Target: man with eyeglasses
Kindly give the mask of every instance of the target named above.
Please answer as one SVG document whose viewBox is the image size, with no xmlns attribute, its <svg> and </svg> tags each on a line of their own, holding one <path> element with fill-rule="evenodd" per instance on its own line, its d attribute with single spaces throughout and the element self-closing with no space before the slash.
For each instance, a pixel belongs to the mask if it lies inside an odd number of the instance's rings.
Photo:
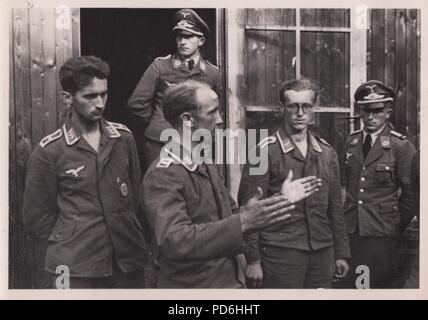
<svg viewBox="0 0 428 320">
<path fill-rule="evenodd" d="M 398 238 L 414 214 L 413 207 L 411 176 L 411 163 L 415 150 L 411 142 L 407 140 L 405 136 L 389 128 L 388 123 L 391 116 L 394 91 L 383 83 L 374 79 L 360 85 L 354 96 L 356 107 L 360 111 L 364 125 L 363 129 L 351 133 L 345 145 L 345 172 L 344 179 L 347 192 L 344 211 L 350 239 L 352 258 L 349 276 L 343 281 L 343 286 L 348 287 L 392 288 L 396 287 Z M 361 273 L 357 270 L 364 270 L 367 281 L 363 281 L 364 277 L 357 279 Z"/>
<path fill-rule="evenodd" d="M 280 100 L 284 116 L 283 124 L 276 133 L 259 143 L 259 148 L 268 148 L 268 169 L 265 175 L 250 175 L 250 165 L 245 165 L 238 195 L 239 204 L 243 204 L 261 187 L 266 198 L 277 193 L 285 194 L 289 200 L 294 201 L 294 190 L 283 180 L 290 182 L 294 178 L 317 176 L 320 183 L 317 191 L 303 200 L 297 200 L 289 220 L 247 237 L 248 242 L 246 255 L 248 264 L 246 272 L 249 287 L 278 288 L 328 288 L 332 286 L 333 276 L 344 277 L 349 269 L 346 260 L 351 257 L 343 212 L 340 188 L 340 177 L 338 159 L 335 151 L 325 140 L 308 131 L 308 125 L 311 121 L 318 90 L 312 82 L 304 78 L 284 83 L 280 90 Z"/>
</svg>

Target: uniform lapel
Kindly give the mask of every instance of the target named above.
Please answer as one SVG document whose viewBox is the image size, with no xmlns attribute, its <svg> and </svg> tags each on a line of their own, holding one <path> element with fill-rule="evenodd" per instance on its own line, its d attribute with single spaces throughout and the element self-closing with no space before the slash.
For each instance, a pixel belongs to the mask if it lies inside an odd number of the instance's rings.
<svg viewBox="0 0 428 320">
<path fill-rule="evenodd" d="M 353 136 L 347 151 L 346 150 L 347 156 L 351 156 L 356 158 L 355 159 L 361 164 L 365 163 L 364 162 L 364 159 L 362 146 L 363 142 L 363 136 L 362 132 L 358 134 Z"/>
<path fill-rule="evenodd" d="M 78 148 L 89 152 L 93 154 L 96 154 L 95 150 L 93 149 L 85 139 L 81 137 L 81 134 L 78 129 L 76 129 L 72 122 L 70 117 L 68 116 L 65 121 L 62 128 L 65 137 L 66 143 L 69 147 L 74 145 Z"/>
<path fill-rule="evenodd" d="M 299 150 L 295 145 L 293 141 L 282 131 L 277 131 L 277 137 L 279 141 L 282 150 L 284 154 L 288 153 L 292 151 L 292 157 L 300 161 L 304 162 L 306 161 L 305 159 Z"/>
<path fill-rule="evenodd" d="M 306 157 L 310 160 L 312 158 L 318 158 L 319 154 L 323 151 L 322 150 L 319 144 L 314 136 L 308 131 L 308 157 Z"/>
<path fill-rule="evenodd" d="M 364 163 L 366 166 L 372 163 L 378 159 L 383 155 L 383 149 L 381 145 L 382 136 L 385 136 L 385 130 L 383 130 L 377 137 L 375 142 L 374 144 L 367 155 L 367 156 Z"/>
<path fill-rule="evenodd" d="M 101 120 L 100 123 L 101 134 L 99 151 L 98 154 L 98 162 L 103 165 L 98 168 L 105 166 L 109 159 L 115 143 L 116 143 L 117 139 L 121 136 L 117 129 L 115 128 L 105 120 Z"/>
<path fill-rule="evenodd" d="M 211 165 L 206 165 L 207 170 L 213 189 L 214 194 L 216 199 L 220 219 L 227 218 L 225 217 L 231 216 L 232 212 L 230 205 L 230 203 L 227 192 L 224 187 L 219 175 L 218 170 L 214 164 L 209 164 Z"/>
<path fill-rule="evenodd" d="M 318 142 L 314 136 L 308 131 L 308 146 L 307 159 L 305 163 L 305 170 L 304 168 L 305 175 L 308 174 L 312 174 L 313 171 L 316 175 L 319 175 L 320 169 L 318 168 L 319 162 L 318 162 L 320 155 L 322 152 L 322 150 Z M 312 168 L 312 166 L 315 166 L 315 169 Z"/>
</svg>

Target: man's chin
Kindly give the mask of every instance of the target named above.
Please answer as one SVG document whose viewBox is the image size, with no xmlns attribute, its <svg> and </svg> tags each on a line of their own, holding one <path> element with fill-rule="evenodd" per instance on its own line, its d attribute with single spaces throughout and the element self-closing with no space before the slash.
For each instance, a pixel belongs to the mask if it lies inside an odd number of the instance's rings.
<svg viewBox="0 0 428 320">
<path fill-rule="evenodd" d="M 103 118 L 103 114 L 96 114 L 98 115 L 93 115 L 87 120 L 94 122 L 101 120 Z"/>
<path fill-rule="evenodd" d="M 307 124 L 294 124 L 293 127 L 294 130 L 298 132 L 301 131 L 305 131 L 303 130 L 307 129 Z"/>
<path fill-rule="evenodd" d="M 181 57 L 184 58 L 184 59 L 189 57 L 190 56 L 187 50 L 180 50 L 178 51 Z"/>
</svg>

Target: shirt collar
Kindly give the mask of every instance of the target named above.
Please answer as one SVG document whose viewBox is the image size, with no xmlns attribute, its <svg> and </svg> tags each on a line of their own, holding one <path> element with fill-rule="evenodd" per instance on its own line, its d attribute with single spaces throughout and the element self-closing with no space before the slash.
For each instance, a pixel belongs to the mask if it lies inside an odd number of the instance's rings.
<svg viewBox="0 0 428 320">
<path fill-rule="evenodd" d="M 200 59 L 200 54 L 197 54 L 191 58 L 194 62 L 195 66 L 199 63 Z M 190 59 L 183 59 L 183 60 L 186 64 Z"/>
<path fill-rule="evenodd" d="M 189 59 L 186 60 L 181 58 L 180 55 L 176 54 L 174 56 L 173 54 L 172 60 L 173 68 L 176 69 L 181 68 L 179 67 L 185 66 L 187 69 L 187 64 L 186 64 Z M 200 70 L 205 73 L 206 71 L 206 63 L 200 54 L 198 54 L 198 55 L 192 58 L 195 64 L 194 65 L 194 70 L 196 67 Z"/>
<path fill-rule="evenodd" d="M 384 124 L 380 129 L 375 132 L 370 134 L 372 139 L 371 145 L 373 146 L 377 138 L 380 134 L 385 128 L 386 124 Z M 368 134 L 364 128 L 363 133 L 363 140 L 364 142 L 365 138 L 367 135 Z"/>
</svg>

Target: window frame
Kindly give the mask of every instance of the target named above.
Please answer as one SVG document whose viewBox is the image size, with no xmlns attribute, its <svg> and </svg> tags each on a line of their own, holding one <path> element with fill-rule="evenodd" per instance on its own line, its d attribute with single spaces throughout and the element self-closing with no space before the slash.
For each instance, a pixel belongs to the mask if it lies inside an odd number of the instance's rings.
<svg viewBox="0 0 428 320">
<path fill-rule="evenodd" d="M 349 107 L 316 107 L 314 111 L 318 113 L 338 113 L 345 114 L 344 116 L 352 118 L 354 115 L 354 105 L 352 97 L 356 89 L 362 82 L 366 81 L 366 63 L 367 41 L 367 26 L 363 24 L 363 27 L 359 26 L 356 22 L 357 17 L 361 17 L 361 13 L 355 11 L 357 9 L 350 9 L 350 27 L 310 27 L 301 25 L 301 9 L 295 7 L 295 26 L 270 25 L 268 26 L 253 26 L 245 24 L 244 31 L 291 31 L 295 32 L 295 63 L 296 77 L 298 80 L 301 76 L 301 36 L 302 32 L 346 33 L 350 35 L 349 47 L 350 57 L 350 74 L 349 99 L 350 103 Z M 278 106 L 246 105 L 246 112 L 278 112 Z M 350 121 L 350 131 L 354 131 L 354 121 Z M 367 21 L 368 14 L 365 12 Z"/>
</svg>

